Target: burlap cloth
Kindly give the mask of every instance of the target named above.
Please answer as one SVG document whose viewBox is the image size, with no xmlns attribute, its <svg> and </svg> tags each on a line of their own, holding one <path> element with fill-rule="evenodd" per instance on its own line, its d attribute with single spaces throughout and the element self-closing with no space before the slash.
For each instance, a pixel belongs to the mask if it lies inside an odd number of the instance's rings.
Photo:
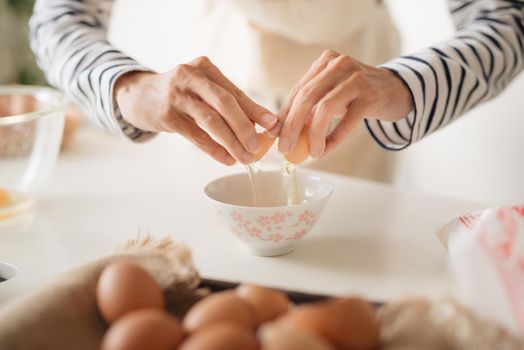
<svg viewBox="0 0 524 350">
<path fill-rule="evenodd" d="M 175 244 L 169 240 L 156 241 L 148 237 L 142 239 L 128 242 L 117 255 L 101 259 L 66 273 L 42 288 L 5 306 L 0 309 L 0 350 L 89 350 L 98 349 L 107 326 L 101 317 L 97 309 L 95 293 L 99 275 L 110 262 L 121 259 L 130 260 L 144 268 L 153 276 L 164 292 L 169 310 L 173 314 L 181 316 L 200 296 L 195 290 L 200 281 L 198 273 L 192 263 L 190 250 L 183 245 Z"/>
<path fill-rule="evenodd" d="M 455 300 L 448 298 L 433 300 L 421 298 L 411 298 L 390 303 L 379 310 L 381 321 L 381 328 L 382 350 L 416 350 L 420 349 L 429 350 L 524 350 L 524 335 L 511 333 L 492 320 L 484 319 Z"/>
</svg>

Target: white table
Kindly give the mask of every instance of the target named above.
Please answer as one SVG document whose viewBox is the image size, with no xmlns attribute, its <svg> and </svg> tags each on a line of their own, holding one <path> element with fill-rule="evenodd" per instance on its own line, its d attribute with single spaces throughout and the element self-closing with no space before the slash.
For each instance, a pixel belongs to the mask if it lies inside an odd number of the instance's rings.
<svg viewBox="0 0 524 350">
<path fill-rule="evenodd" d="M 61 156 L 53 178 L 39 199 L 34 220 L 28 227 L 0 228 L 0 260 L 19 267 L 18 277 L 0 284 L 0 303 L 4 303 L 33 289 L 59 273 L 96 258 L 114 252 L 126 239 L 135 238 L 139 230 L 160 236 L 168 235 L 177 241 L 186 242 L 193 250 L 195 263 L 204 277 L 236 281 L 246 281 L 290 289 L 337 295 L 357 293 L 373 300 L 388 300 L 408 294 L 429 295 L 456 293 L 456 285 L 447 268 L 447 253 L 434 234 L 439 227 L 455 216 L 486 207 L 482 204 L 432 196 L 395 189 L 385 185 L 328 174 L 324 174 L 335 184 L 334 195 L 314 230 L 302 240 L 293 254 L 275 258 L 264 258 L 250 255 L 228 234 L 219 227 L 208 206 L 202 190 L 208 181 L 224 174 L 243 171 L 242 167 L 226 168 L 194 151 L 193 146 L 176 136 L 163 135 L 146 144 L 134 144 L 105 135 L 98 131 L 86 128 L 81 131 L 74 145 Z"/>
</svg>

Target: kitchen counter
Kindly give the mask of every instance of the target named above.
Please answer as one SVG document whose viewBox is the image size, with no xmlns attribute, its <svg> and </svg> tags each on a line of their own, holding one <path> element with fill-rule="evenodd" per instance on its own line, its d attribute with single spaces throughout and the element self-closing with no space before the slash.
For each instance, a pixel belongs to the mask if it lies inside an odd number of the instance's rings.
<svg viewBox="0 0 524 350">
<path fill-rule="evenodd" d="M 232 236 L 219 227 L 203 193 L 204 186 L 212 179 L 231 173 L 245 171 L 239 166 L 228 168 L 212 161 L 180 137 L 164 134 L 145 144 L 135 144 L 109 136 L 95 129 L 83 128 L 72 146 L 62 154 L 53 177 L 41 194 L 33 212 L 12 222 L 0 224 L 0 260 L 16 266 L 20 271 L 16 277 L 0 284 L 0 304 L 26 293 L 64 271 L 117 250 L 128 239 L 136 238 L 139 232 L 171 237 L 174 241 L 187 243 L 193 251 L 195 263 L 202 275 L 209 278 L 253 282 L 276 287 L 334 295 L 356 293 L 376 301 L 385 301 L 405 295 L 436 295 L 457 293 L 457 286 L 447 268 L 447 253 L 435 235 L 435 231 L 453 217 L 483 208 L 485 204 L 432 196 L 398 189 L 386 185 L 329 174 L 323 174 L 335 184 L 334 194 L 313 231 L 302 240 L 295 251 L 282 257 L 267 258 L 250 255 Z"/>
</svg>

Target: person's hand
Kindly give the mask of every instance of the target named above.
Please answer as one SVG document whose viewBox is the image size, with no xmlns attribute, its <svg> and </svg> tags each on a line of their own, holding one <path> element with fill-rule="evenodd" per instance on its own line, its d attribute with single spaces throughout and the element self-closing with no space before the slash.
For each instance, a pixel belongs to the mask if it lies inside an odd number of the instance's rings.
<svg viewBox="0 0 524 350">
<path fill-rule="evenodd" d="M 181 64 L 171 71 L 159 74 L 148 72 L 132 72 L 125 74 L 117 80 L 115 87 L 115 97 L 124 119 L 136 127 L 146 131 L 159 132 L 177 132 L 216 160 L 227 165 L 232 165 L 237 160 L 245 164 L 250 163 L 261 146 L 255 130 L 254 122 L 267 129 L 274 127 L 277 122 L 276 117 L 266 109 L 255 103 L 230 81 L 204 56 L 186 64 Z"/>
<path fill-rule="evenodd" d="M 399 78 L 387 69 L 368 66 L 350 57 L 328 49 L 312 65 L 291 92 L 279 113 L 280 123 L 270 132 L 274 135 L 279 133 L 279 152 L 286 154 L 294 149 L 304 125 L 309 125 L 309 132 L 308 136 L 311 157 L 319 158 L 328 153 L 345 139 L 359 122 L 365 118 L 376 118 L 387 121 L 397 121 L 407 116 L 413 108 L 411 94 L 409 90 Z M 327 135 L 330 124 L 333 118 L 342 120 L 331 133 Z"/>
</svg>

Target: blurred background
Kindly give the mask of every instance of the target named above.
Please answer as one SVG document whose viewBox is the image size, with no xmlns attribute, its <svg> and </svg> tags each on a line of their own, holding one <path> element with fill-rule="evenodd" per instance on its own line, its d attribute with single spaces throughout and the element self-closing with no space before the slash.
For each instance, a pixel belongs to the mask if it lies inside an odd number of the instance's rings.
<svg viewBox="0 0 524 350">
<path fill-rule="evenodd" d="M 43 74 L 36 66 L 34 57 L 29 47 L 27 38 L 28 34 L 28 27 L 27 23 L 32 11 L 34 0 L 0 0 L 0 84 L 12 83 L 29 84 L 44 84 L 45 80 Z"/>
<path fill-rule="evenodd" d="M 522 134 L 524 130 L 524 75 L 520 75 L 498 98 L 481 106 L 448 127 L 432 135 L 401 153 L 396 171 L 395 184 L 402 187 L 435 194 L 491 203 L 522 203 L 524 199 L 524 138 Z M 205 54 L 214 59 L 209 43 L 220 45 L 224 43 L 213 42 L 213 34 L 206 30 L 210 23 L 198 20 L 202 4 L 197 1 L 147 0 L 118 0 L 114 9 L 111 25 L 110 38 L 115 45 L 149 67 L 161 71 L 169 69 L 180 63 Z M 27 23 L 33 4 L 33 0 L 0 0 L 0 84 L 20 83 L 25 84 L 45 84 L 43 76 L 36 66 L 27 41 Z M 454 30 L 447 8 L 447 0 L 388 0 L 388 4 L 402 37 L 402 53 L 409 53 L 450 37 Z M 234 65 L 225 57 L 221 57 L 216 64 L 239 85 L 249 73 Z M 182 34 L 173 30 L 175 24 L 187 28 Z M 240 22 L 244 20 L 240 15 L 229 24 L 234 29 L 236 20 Z M 177 46 L 169 45 L 170 38 L 177 36 Z M 236 55 L 235 48 L 230 48 L 231 55 Z"/>
</svg>

